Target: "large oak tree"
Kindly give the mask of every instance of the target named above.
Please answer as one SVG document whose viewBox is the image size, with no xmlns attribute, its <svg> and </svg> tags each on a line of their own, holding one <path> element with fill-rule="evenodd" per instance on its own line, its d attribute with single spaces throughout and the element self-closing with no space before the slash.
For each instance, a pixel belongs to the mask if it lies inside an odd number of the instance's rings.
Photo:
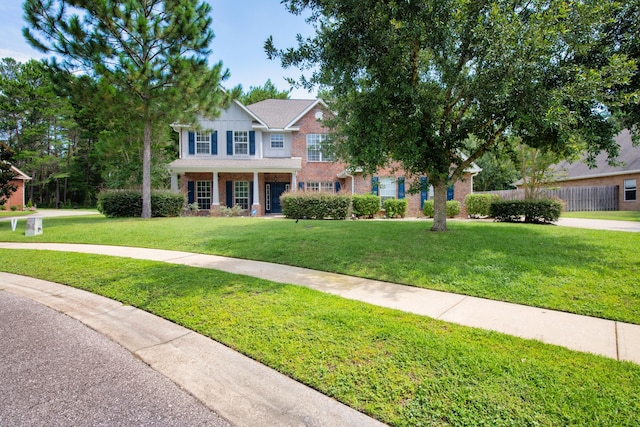
<svg viewBox="0 0 640 427">
<path fill-rule="evenodd" d="M 129 95 L 113 108 L 123 117 L 131 117 L 132 130 L 132 134 L 143 135 L 142 218 L 150 218 L 151 166 L 152 132 L 154 124 L 179 120 L 192 120 L 195 113 L 213 115 L 238 91 L 224 92 L 219 85 L 228 75 L 219 62 L 210 67 L 207 59 L 210 53 L 209 45 L 214 35 L 211 28 L 211 8 L 206 2 L 194 0 L 26 0 L 24 4 L 25 17 L 29 26 L 22 31 L 28 41 L 43 52 L 53 52 L 62 58 L 59 66 L 88 74 Z"/>
<path fill-rule="evenodd" d="M 527 145 L 563 155 L 585 147 L 592 155 L 604 151 L 617 153 L 613 137 L 619 128 L 609 113 L 608 107 L 620 106 L 619 88 L 626 87 L 635 69 L 635 63 L 605 37 L 621 3 L 606 0 L 283 0 L 290 11 L 296 14 L 307 13 L 318 33 L 312 38 L 298 38 L 299 46 L 279 50 L 269 38 L 264 46 L 270 58 L 281 58 L 284 67 L 293 66 L 312 71 L 311 77 L 300 79 L 298 83 L 308 87 L 322 85 L 332 89 L 336 118 L 332 123 L 338 137 L 337 149 L 341 158 L 371 174 L 382 165 L 399 164 L 412 176 L 426 175 L 434 187 L 435 215 L 432 231 L 446 230 L 446 188 L 462 177 L 472 162 L 512 137 L 518 137 Z M 596 48 L 599 53 L 599 61 L 580 60 Z"/>
</svg>

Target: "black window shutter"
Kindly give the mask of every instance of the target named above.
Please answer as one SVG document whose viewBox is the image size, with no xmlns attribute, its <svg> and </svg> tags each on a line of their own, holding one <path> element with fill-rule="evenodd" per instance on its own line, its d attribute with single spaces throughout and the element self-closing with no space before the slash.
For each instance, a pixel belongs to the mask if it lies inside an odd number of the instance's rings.
<svg viewBox="0 0 640 427">
<path fill-rule="evenodd" d="M 211 133 L 211 154 L 213 155 L 217 155 L 218 153 L 218 146 L 217 135 L 217 131 L 215 131 Z"/>
<path fill-rule="evenodd" d="M 188 154 L 190 155 L 194 155 L 195 153 L 195 134 L 193 131 L 189 131 L 191 132 L 188 132 Z"/>
<path fill-rule="evenodd" d="M 226 181 L 226 203 L 227 207 L 232 208 L 233 206 L 233 192 L 232 181 Z"/>
<path fill-rule="evenodd" d="M 195 182 L 193 181 L 188 181 L 187 185 L 188 189 L 188 204 L 193 204 L 195 201 Z"/>
<path fill-rule="evenodd" d="M 250 155 L 255 155 L 256 150 L 255 135 L 255 131 L 249 131 L 249 147 Z"/>
<path fill-rule="evenodd" d="M 233 155 L 233 131 L 227 131 L 227 155 Z"/>
</svg>

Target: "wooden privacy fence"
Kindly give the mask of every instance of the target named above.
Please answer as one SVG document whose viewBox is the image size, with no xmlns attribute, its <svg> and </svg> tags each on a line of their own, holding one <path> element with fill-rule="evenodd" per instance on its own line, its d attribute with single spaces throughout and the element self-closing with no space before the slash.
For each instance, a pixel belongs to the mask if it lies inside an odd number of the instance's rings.
<svg viewBox="0 0 640 427">
<path fill-rule="evenodd" d="M 619 186 L 611 185 L 613 186 L 593 186 L 565 187 L 554 189 L 549 189 L 541 190 L 542 197 L 550 198 L 557 197 L 565 202 L 565 211 L 569 212 L 576 211 L 606 211 L 619 210 Z M 474 194 L 496 194 L 500 196 L 502 200 L 520 200 L 524 199 L 524 190 L 498 190 L 500 191 L 477 192 Z"/>
</svg>

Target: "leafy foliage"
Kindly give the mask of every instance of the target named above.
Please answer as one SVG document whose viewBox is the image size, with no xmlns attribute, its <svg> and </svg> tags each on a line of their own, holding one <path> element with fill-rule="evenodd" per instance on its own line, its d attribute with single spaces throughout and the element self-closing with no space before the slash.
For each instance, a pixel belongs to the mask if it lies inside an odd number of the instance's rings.
<svg viewBox="0 0 640 427">
<path fill-rule="evenodd" d="M 359 218 L 366 217 L 371 218 L 375 215 L 379 213 L 381 208 L 381 200 L 379 196 L 372 194 L 354 194 L 352 197 L 352 214 Z"/>
<path fill-rule="evenodd" d="M 250 87 L 247 92 L 240 95 L 239 100 L 245 105 L 250 105 L 268 99 L 289 99 L 291 89 L 286 91 L 279 91 L 277 87 L 268 79 L 264 86 Z"/>
<path fill-rule="evenodd" d="M 408 207 L 408 203 L 407 199 L 387 199 L 384 203 L 385 214 L 387 218 L 394 218 L 398 217 L 405 218 Z"/>
<path fill-rule="evenodd" d="M 41 51 L 57 53 L 63 57 L 62 67 L 66 69 L 82 69 L 101 80 L 106 88 L 111 88 L 122 95 L 112 107 L 123 117 L 131 118 L 130 126 L 136 138 L 142 139 L 142 217 L 151 217 L 151 154 L 154 123 L 170 123 L 180 119 L 193 120 L 198 112 L 214 117 L 218 109 L 239 93 L 239 88 L 226 92 L 220 88 L 220 82 L 229 77 L 220 62 L 212 67 L 208 66 L 209 45 L 213 37 L 209 4 L 198 0 L 179 0 L 175 1 L 155 0 L 143 2 L 105 0 L 101 1 L 81 0 L 70 2 L 62 0 L 27 0 L 24 5 L 25 17 L 29 26 L 22 31 L 30 44 Z"/>
<path fill-rule="evenodd" d="M 615 154 L 616 146 L 613 137 L 618 131 L 617 125 L 606 113 L 606 108 L 624 102 L 617 88 L 628 84 L 636 69 L 634 61 L 620 52 L 616 44 L 607 41 L 607 28 L 620 10 L 621 1 L 495 0 L 480 2 L 460 0 L 395 1 L 285 0 L 285 5 L 294 13 L 310 12 L 310 20 L 317 25 L 317 35 L 310 39 L 300 39 L 297 49 L 277 50 L 270 37 L 264 46 L 271 58 L 280 58 L 284 66 L 317 67 L 311 78 L 298 81 L 303 86 L 323 85 L 331 89 L 335 101 L 331 107 L 338 113 L 332 123 L 340 137 L 338 150 L 340 157 L 370 173 L 395 161 L 414 177 L 426 175 L 434 187 L 435 215 L 433 230 L 446 230 L 445 212 L 446 188 L 462 176 L 472 163 L 485 153 L 503 145 L 509 137 L 519 136 L 524 144 L 563 155 L 580 143 L 593 155 L 604 150 Z M 598 50 L 600 60 L 586 64 L 582 59 L 587 53 Z"/>
<path fill-rule="evenodd" d="M 499 200 L 501 198 L 497 195 L 491 194 L 470 194 L 465 197 L 464 204 L 466 208 L 468 214 L 472 217 L 485 217 L 490 215 L 491 211 L 491 204 Z"/>
<path fill-rule="evenodd" d="M 17 187 L 9 182 L 14 178 L 15 175 L 11 168 L 11 163 L 13 156 L 12 150 L 4 143 L 0 142 L 0 206 L 3 206 L 12 193 L 16 191 Z"/>
<path fill-rule="evenodd" d="M 347 217 L 351 203 L 351 197 L 346 195 L 315 192 L 298 191 L 296 192 L 287 192 L 281 195 L 280 199 L 283 213 L 287 218 L 304 219 L 325 219 L 329 218 L 338 220 L 342 220 Z"/>
<path fill-rule="evenodd" d="M 110 218 L 121 217 L 139 217 L 142 210 L 142 193 L 138 190 L 108 190 L 100 193 L 98 204 L 98 210 L 106 216 Z M 154 217 L 175 217 L 179 215 L 184 205 L 186 200 L 183 194 L 170 191 L 154 191 L 151 195 L 152 208 Z"/>
<path fill-rule="evenodd" d="M 493 202 L 490 208 L 490 214 L 496 221 L 507 222 L 544 223 L 554 222 L 558 220 L 562 212 L 563 206 L 561 202 L 557 200 L 544 199 L 540 200 L 504 200 Z"/>
<path fill-rule="evenodd" d="M 459 201 L 454 200 L 446 201 L 445 207 L 446 209 L 446 216 L 449 218 L 453 218 L 460 214 L 461 210 L 461 205 Z M 435 217 L 435 203 L 433 199 L 424 202 L 423 213 L 426 217 L 431 218 Z"/>
</svg>

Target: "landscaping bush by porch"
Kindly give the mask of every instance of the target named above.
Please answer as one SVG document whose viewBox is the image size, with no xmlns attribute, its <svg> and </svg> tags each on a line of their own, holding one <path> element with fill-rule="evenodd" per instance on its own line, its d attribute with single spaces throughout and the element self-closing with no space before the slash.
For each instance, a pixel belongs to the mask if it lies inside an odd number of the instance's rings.
<svg viewBox="0 0 640 427">
<path fill-rule="evenodd" d="M 446 202 L 446 217 L 452 218 L 460 214 L 461 208 L 460 202 L 454 200 L 450 200 Z M 425 201 L 423 208 L 423 213 L 426 217 L 430 218 L 434 217 L 434 200 Z"/>
<path fill-rule="evenodd" d="M 351 203 L 351 197 L 347 195 L 312 192 L 298 191 L 285 193 L 281 196 L 280 200 L 282 208 L 282 212 L 285 217 L 295 219 L 326 219 L 328 218 L 342 220 L 347 217 Z"/>
<path fill-rule="evenodd" d="M 379 212 L 381 207 L 381 200 L 379 196 L 373 194 L 369 194 L 359 195 L 357 194 L 352 196 L 352 212 L 354 216 L 359 217 L 369 217 L 371 218 Z"/>
<path fill-rule="evenodd" d="M 394 218 L 398 217 L 405 218 L 408 207 L 408 201 L 405 199 L 387 199 L 384 203 L 385 214 L 387 218 Z"/>
</svg>

